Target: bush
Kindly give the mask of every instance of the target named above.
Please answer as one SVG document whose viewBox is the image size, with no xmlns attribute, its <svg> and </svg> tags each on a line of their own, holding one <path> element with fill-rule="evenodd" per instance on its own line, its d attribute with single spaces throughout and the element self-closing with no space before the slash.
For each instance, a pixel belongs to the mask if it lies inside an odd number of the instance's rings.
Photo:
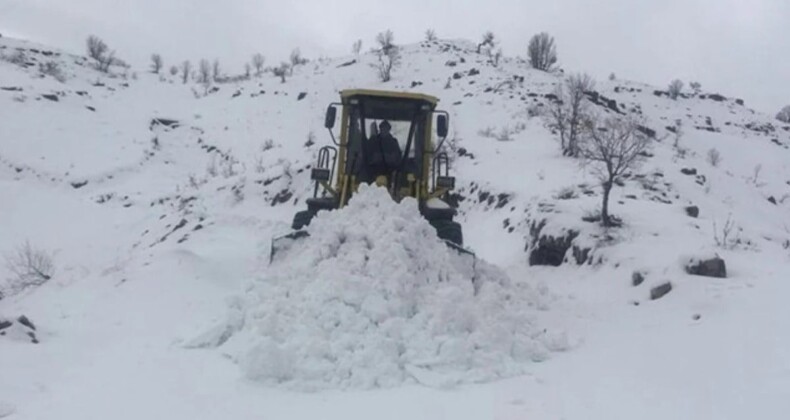
<svg viewBox="0 0 790 420">
<path fill-rule="evenodd" d="M 12 276 L 9 280 L 9 288 L 12 293 L 18 292 L 30 287 L 40 286 L 48 281 L 53 277 L 55 269 L 52 255 L 44 250 L 34 248 L 27 240 L 23 245 L 19 246 L 12 254 L 6 255 L 6 267 Z"/>
<path fill-rule="evenodd" d="M 429 42 L 436 41 L 437 39 L 437 37 L 434 29 L 429 29 L 425 31 L 425 40 Z"/>
<path fill-rule="evenodd" d="M 45 76 L 47 75 L 51 76 L 60 82 L 65 82 L 66 78 L 62 71 L 60 66 L 58 62 L 52 61 L 48 61 L 43 63 L 39 63 L 39 73 Z"/>
<path fill-rule="evenodd" d="M 170 71 L 169 71 L 172 76 L 176 76 L 178 74 L 179 70 L 180 69 L 176 66 L 174 65 L 170 67 Z"/>
<path fill-rule="evenodd" d="M 375 40 L 379 43 L 380 47 L 376 52 L 378 59 L 378 63 L 372 65 L 376 68 L 380 81 L 387 82 L 391 80 L 391 76 L 392 70 L 400 65 L 400 55 L 399 48 L 394 45 L 394 36 L 392 30 L 388 30 L 378 34 Z"/>
<path fill-rule="evenodd" d="M 87 39 L 86 43 L 88 56 L 96 61 L 97 70 L 107 73 L 112 65 L 123 64 L 123 62 L 115 58 L 115 52 L 110 50 L 106 43 L 95 35 L 90 35 Z"/>
<path fill-rule="evenodd" d="M 163 66 L 163 61 L 161 55 L 156 53 L 151 55 L 151 71 L 155 74 L 159 74 L 159 73 Z"/>
<path fill-rule="evenodd" d="M 718 167 L 719 164 L 721 160 L 721 156 L 719 151 L 714 148 L 712 148 L 708 150 L 707 155 L 707 159 L 710 164 L 714 167 Z"/>
<path fill-rule="evenodd" d="M 528 58 L 533 68 L 543 71 L 550 71 L 557 61 L 557 55 L 553 37 L 549 36 L 549 33 L 542 32 L 542 33 L 535 35 L 530 39 L 528 47 Z"/>
<path fill-rule="evenodd" d="M 185 60 L 181 65 L 180 71 L 181 70 L 182 81 L 185 85 L 189 79 L 190 74 L 192 66 L 190 61 L 189 60 Z"/>
<path fill-rule="evenodd" d="M 677 79 L 671 82 L 668 88 L 668 92 L 671 99 L 676 100 L 680 94 L 682 90 L 684 85 L 682 81 L 681 81 Z"/>
</svg>

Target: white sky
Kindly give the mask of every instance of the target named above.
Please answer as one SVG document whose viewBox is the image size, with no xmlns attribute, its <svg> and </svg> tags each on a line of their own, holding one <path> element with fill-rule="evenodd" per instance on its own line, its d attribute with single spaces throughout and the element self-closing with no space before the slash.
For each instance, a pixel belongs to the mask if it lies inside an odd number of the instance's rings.
<svg viewBox="0 0 790 420">
<path fill-rule="evenodd" d="M 294 47 L 300 47 L 306 57 L 348 55 L 352 43 L 361 37 L 365 49 L 372 45 L 376 33 L 388 28 L 394 31 L 397 43 L 419 42 L 426 28 L 434 28 L 440 38 L 464 38 L 477 40 L 485 30 L 492 30 L 500 41 L 506 55 L 524 55 L 529 36 L 544 30 L 555 36 L 561 65 L 569 71 L 585 71 L 602 80 L 612 72 L 623 78 L 664 86 L 673 78 L 702 82 L 703 89 L 746 99 L 748 105 L 774 115 L 782 105 L 790 104 L 790 0 L 496 0 L 478 1 L 392 0 L 388 1 L 314 0 L 289 1 L 227 0 L 0 0 L 0 32 L 82 52 L 85 37 L 93 32 L 107 41 L 124 59 L 143 66 L 151 52 L 161 52 L 167 64 L 185 59 L 220 58 L 226 68 L 241 71 L 244 62 L 255 51 L 263 52 L 269 65 L 284 60 Z"/>
</svg>

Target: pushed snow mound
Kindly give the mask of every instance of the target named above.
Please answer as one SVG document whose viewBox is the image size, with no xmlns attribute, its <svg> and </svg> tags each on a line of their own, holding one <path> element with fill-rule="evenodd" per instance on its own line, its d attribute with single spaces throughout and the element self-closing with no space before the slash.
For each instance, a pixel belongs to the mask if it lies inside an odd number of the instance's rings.
<svg viewBox="0 0 790 420">
<path fill-rule="evenodd" d="M 235 349 L 234 353 L 249 379 L 301 389 L 387 387 L 416 382 L 437 386 L 449 386 L 460 383 L 486 381 L 522 373 L 529 362 L 544 360 L 550 350 L 562 346 L 561 340 L 551 339 L 531 319 L 540 298 L 525 284 L 511 282 L 502 270 L 451 249 L 438 239 L 432 226 L 420 216 L 415 199 L 393 202 L 385 189 L 362 186 L 344 209 L 320 213 L 309 226 L 309 236 L 278 257 L 268 274 L 253 285 L 235 305 L 237 312 L 230 328 L 237 330 L 223 346 Z M 226 341 L 229 327 L 219 329 L 214 344 Z"/>
</svg>

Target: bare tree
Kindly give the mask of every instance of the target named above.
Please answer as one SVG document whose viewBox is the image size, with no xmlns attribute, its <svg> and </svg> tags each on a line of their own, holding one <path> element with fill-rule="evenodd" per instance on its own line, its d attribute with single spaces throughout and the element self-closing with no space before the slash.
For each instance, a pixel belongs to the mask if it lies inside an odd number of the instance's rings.
<svg viewBox="0 0 790 420">
<path fill-rule="evenodd" d="M 609 213 L 609 199 L 611 190 L 615 182 L 627 171 L 635 168 L 640 164 L 645 152 L 649 146 L 650 139 L 639 130 L 639 123 L 630 117 L 608 117 L 602 121 L 598 118 L 590 118 L 585 125 L 579 144 L 580 155 L 586 164 L 591 165 L 594 173 L 599 177 L 603 190 L 603 195 L 601 213 L 603 226 L 615 226 Z"/>
<path fill-rule="evenodd" d="M 588 102 L 586 98 L 586 92 L 593 91 L 596 82 L 587 74 L 574 74 L 556 88 L 554 94 L 556 98 L 547 115 L 549 119 L 549 125 L 559 133 L 563 154 L 567 156 L 579 156 L 578 138 L 583 125 L 588 117 Z"/>
<path fill-rule="evenodd" d="M 199 63 L 198 69 L 197 82 L 203 84 L 211 80 L 211 66 L 210 62 L 206 59 L 202 59 Z"/>
<path fill-rule="evenodd" d="M 218 59 L 215 59 L 212 65 L 212 78 L 216 83 L 220 78 L 220 72 L 221 74 L 220 64 Z"/>
<path fill-rule="evenodd" d="M 483 34 L 482 42 L 477 45 L 477 53 L 480 53 L 483 46 L 489 46 L 489 49 L 493 49 L 496 43 L 494 34 L 490 31 L 488 31 Z"/>
<path fill-rule="evenodd" d="M 785 123 L 790 124 L 790 105 L 788 105 L 783 108 L 779 112 L 776 116 L 776 119 L 780 121 Z"/>
<path fill-rule="evenodd" d="M 17 248 L 14 253 L 5 256 L 6 267 L 13 277 L 10 279 L 12 291 L 20 291 L 28 287 L 39 286 L 50 280 L 54 274 L 53 256 L 44 250 L 33 248 L 27 240 L 25 243 Z"/>
<path fill-rule="evenodd" d="M 251 66 L 249 63 L 245 63 L 244 68 L 245 66 L 245 72 L 244 76 L 247 80 L 248 79 L 251 77 Z"/>
<path fill-rule="evenodd" d="M 192 67 L 191 63 L 189 60 L 185 60 L 181 65 L 181 69 L 180 67 L 181 73 L 182 81 L 185 85 L 189 79 L 190 74 Z"/>
<path fill-rule="evenodd" d="M 680 94 L 682 90 L 684 85 L 682 81 L 678 79 L 674 79 L 669 85 L 668 89 L 668 93 L 671 99 L 676 100 Z"/>
<path fill-rule="evenodd" d="M 289 72 L 290 64 L 287 62 L 283 62 L 277 67 L 276 67 L 272 70 L 274 75 L 281 78 L 281 82 L 284 83 L 286 82 L 286 76 Z"/>
<path fill-rule="evenodd" d="M 263 67 L 265 62 L 265 59 L 263 55 L 259 53 L 257 53 L 253 55 L 252 60 L 252 64 L 255 69 L 256 73 L 255 72 L 256 77 L 260 77 L 263 71 Z"/>
<path fill-rule="evenodd" d="M 163 66 L 163 62 L 162 58 L 160 54 L 156 53 L 151 55 L 151 71 L 155 74 L 159 74 L 159 73 Z"/>
<path fill-rule="evenodd" d="M 698 95 L 701 91 L 701 84 L 698 82 L 690 82 L 689 86 L 693 91 L 695 95 Z"/>
<path fill-rule="evenodd" d="M 543 71 L 550 71 L 557 61 L 557 55 L 553 37 L 549 36 L 547 32 L 543 32 L 533 36 L 530 40 L 528 46 L 528 58 L 533 68 Z"/>
<path fill-rule="evenodd" d="M 361 39 L 357 39 L 352 46 L 352 51 L 355 55 L 359 55 L 362 47 L 362 41 Z"/>
<path fill-rule="evenodd" d="M 438 40 L 434 29 L 430 28 L 425 31 L 425 40 L 430 42 Z"/>
<path fill-rule="evenodd" d="M 299 65 L 303 65 L 307 63 L 308 61 L 307 59 L 303 57 L 299 48 L 295 48 L 291 53 L 289 58 L 290 60 L 291 68 L 291 72 L 295 66 Z"/>
<path fill-rule="evenodd" d="M 389 50 L 395 47 L 394 42 L 394 35 L 392 31 L 388 29 L 384 32 L 379 33 L 376 37 L 376 42 L 380 45 L 380 50 L 386 54 Z"/>
</svg>

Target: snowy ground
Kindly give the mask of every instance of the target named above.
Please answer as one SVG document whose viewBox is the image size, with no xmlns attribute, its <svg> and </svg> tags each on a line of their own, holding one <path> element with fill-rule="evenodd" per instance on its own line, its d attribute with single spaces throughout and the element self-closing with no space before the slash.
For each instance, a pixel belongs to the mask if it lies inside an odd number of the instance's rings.
<svg viewBox="0 0 790 420">
<path fill-rule="evenodd" d="M 225 85 L 205 96 L 202 87 L 144 73 L 110 78 L 99 75 L 80 58 L 63 53 L 57 57 L 68 77 L 64 83 L 38 76 L 35 63 L 53 57 L 27 51 L 33 66 L 25 68 L 0 60 L 0 114 L 4 117 L 0 132 L 0 253 L 9 253 L 25 241 L 54 253 L 57 274 L 45 285 L 0 299 L 0 319 L 27 315 L 36 325 L 39 344 L 0 336 L 0 415 L 13 419 L 88 418 L 299 418 L 690 419 L 783 418 L 790 405 L 790 318 L 783 300 L 788 294 L 788 217 L 790 128 L 777 124 L 730 99 L 722 101 L 689 97 L 676 102 L 653 94 L 654 88 L 627 81 L 599 82 L 598 91 L 630 110 L 638 105 L 663 139 L 640 171 L 647 181 L 630 180 L 614 191 L 612 209 L 627 225 L 609 233 L 579 219 L 598 205 L 598 189 L 587 171 L 559 154 L 556 143 L 539 118 L 528 118 L 526 107 L 541 102 L 558 78 L 529 70 L 514 58 L 495 68 L 463 42 L 407 46 L 403 68 L 389 85 L 379 85 L 365 55 L 354 65 L 338 67 L 353 57 L 308 63 L 283 85 L 273 76 Z M 452 146 L 468 154 L 453 154 L 467 244 L 484 259 L 502 268 L 514 284 L 526 286 L 538 297 L 530 314 L 535 329 L 564 336 L 567 349 L 523 366 L 523 374 L 506 379 L 448 386 L 446 381 L 416 380 L 366 390 L 356 387 L 307 393 L 247 378 L 232 348 L 192 348 L 196 338 L 228 319 L 230 304 L 268 273 L 269 239 L 283 231 L 310 192 L 306 169 L 319 145 L 329 142 L 321 126 L 323 109 L 345 86 L 411 89 L 438 95 L 451 115 Z M 529 267 L 524 250 L 531 221 L 548 218 L 548 229 L 579 228 L 603 263 L 589 266 Z M 682 269 L 686 258 L 718 254 L 727 261 L 728 279 L 688 276 Z M 720 228 L 730 216 L 741 242 L 726 250 L 715 245 L 713 222 Z M 666 128 L 682 118 L 687 157 L 678 157 Z M 6 56 L 15 48 L 49 49 L 3 37 L 0 50 Z M 650 288 L 669 281 L 674 289 L 660 300 L 650 301 Z M 714 167 L 704 159 L 712 146 L 721 151 L 721 163 Z M 515 75 L 525 76 L 524 83 L 487 91 Z M 153 117 L 179 120 L 178 128 L 150 124 Z M 647 273 L 644 284 L 632 287 L 631 276 L 636 269 Z M 558 191 L 573 187 L 576 199 L 557 200 Z M 689 218 L 682 207 L 697 204 L 700 218 Z M 682 175 L 682 168 L 695 168 L 699 175 Z M 493 138 L 507 130 L 510 141 Z M 305 146 L 311 131 L 317 145 Z M 0 266 L 0 285 L 9 276 Z"/>
</svg>

